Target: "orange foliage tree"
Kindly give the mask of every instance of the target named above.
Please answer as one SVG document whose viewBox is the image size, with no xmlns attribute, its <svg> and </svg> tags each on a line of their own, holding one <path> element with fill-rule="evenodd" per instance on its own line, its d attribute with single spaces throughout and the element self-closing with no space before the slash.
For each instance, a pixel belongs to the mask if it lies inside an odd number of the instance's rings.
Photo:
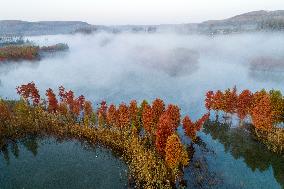
<svg viewBox="0 0 284 189">
<path fill-rule="evenodd" d="M 210 114 L 208 113 L 204 115 L 199 119 L 195 122 L 192 121 L 189 116 L 185 116 L 182 122 L 184 131 L 186 132 L 184 133 L 194 141 L 196 138 L 196 134 L 198 130 L 199 132 L 202 127 L 205 121 L 209 119 Z"/>
<path fill-rule="evenodd" d="M 50 89 L 46 90 L 46 94 L 48 102 L 48 111 L 52 113 L 56 113 L 56 112 L 58 109 L 58 101 L 55 94 L 54 94 L 53 90 L 49 88 Z"/>
<path fill-rule="evenodd" d="M 73 110 L 74 102 L 74 92 L 70 90 L 69 91 L 65 91 L 65 88 L 62 86 L 60 86 L 59 89 L 59 94 L 61 102 L 66 103 L 66 104 L 68 107 L 71 112 Z"/>
<path fill-rule="evenodd" d="M 117 113 L 116 106 L 113 104 L 112 104 L 108 107 L 107 116 L 107 121 L 109 126 L 116 126 L 117 120 Z"/>
<path fill-rule="evenodd" d="M 214 92 L 213 91 L 209 91 L 206 93 L 205 104 L 206 109 L 210 111 L 213 107 L 214 101 Z"/>
<path fill-rule="evenodd" d="M 170 114 L 166 113 L 166 112 L 162 114 L 159 120 L 157 127 L 156 138 L 156 142 L 155 142 L 158 152 L 162 155 L 164 155 L 164 151 L 166 144 L 167 138 L 174 133 L 176 126 L 173 120 L 170 116 Z"/>
<path fill-rule="evenodd" d="M 150 135 L 152 134 L 154 130 L 153 126 L 154 122 L 154 117 L 153 112 L 151 106 L 147 104 L 146 106 L 145 104 L 142 114 L 142 120 L 143 126 L 146 132 Z"/>
<path fill-rule="evenodd" d="M 187 155 L 178 135 L 175 133 L 168 137 L 166 144 L 165 151 L 165 160 L 169 168 L 170 167 L 172 169 L 178 168 L 178 167 L 180 164 L 184 166 L 185 166 L 188 164 L 189 160 Z"/>
<path fill-rule="evenodd" d="M 155 126 L 158 123 L 160 116 L 164 113 L 165 109 L 165 105 L 163 101 L 164 100 L 162 100 L 158 98 L 154 100 L 152 104 L 152 108 L 154 116 L 153 118 L 154 124 Z"/>
<path fill-rule="evenodd" d="M 271 131 L 271 130 L 273 126 L 273 113 L 271 105 L 271 101 L 269 95 L 264 93 L 260 93 L 256 94 L 256 104 L 254 104 L 251 114 L 252 118 L 253 126 L 254 124 L 255 128 L 263 131 Z"/>
<path fill-rule="evenodd" d="M 85 98 L 83 95 L 78 96 L 80 97 L 75 98 L 74 92 L 72 90 L 66 91 L 65 92 L 65 88 L 62 86 L 60 86 L 59 89 L 59 95 L 60 99 L 59 108 L 61 112 L 65 112 L 66 107 L 68 107 L 70 113 L 77 118 L 78 117 L 79 117 L 84 108 Z"/>
<path fill-rule="evenodd" d="M 217 113 L 222 110 L 224 109 L 224 102 L 223 98 L 224 100 L 223 96 L 224 96 L 222 92 L 219 90 L 214 94 L 213 101 L 214 103 L 212 105 L 212 109 L 216 111 Z"/>
<path fill-rule="evenodd" d="M 168 114 L 174 125 L 175 126 L 174 129 L 177 129 L 180 123 L 180 110 L 178 106 L 177 105 L 169 104 L 165 112 L 167 114 Z"/>
<path fill-rule="evenodd" d="M 241 120 L 245 120 L 243 119 L 250 113 L 251 105 L 252 107 L 253 98 L 253 94 L 248 90 L 243 90 L 239 95 L 237 101 L 237 111 L 236 111 L 238 116 Z"/>
<path fill-rule="evenodd" d="M 238 97 L 236 88 L 235 86 L 232 90 L 230 89 L 225 90 L 225 94 L 224 92 L 223 97 L 224 102 L 222 103 L 223 105 L 222 109 L 224 112 L 232 114 L 236 112 L 237 104 L 237 99 Z"/>
<path fill-rule="evenodd" d="M 73 106 L 72 113 L 76 116 L 78 117 L 83 109 L 85 101 L 85 97 L 82 95 L 79 96 L 79 97 L 74 100 L 73 101 Z"/>
<path fill-rule="evenodd" d="M 253 125 L 256 129 L 268 132 L 274 127 L 274 124 L 281 123 L 283 119 L 284 111 L 284 100 L 282 95 L 280 91 L 271 90 L 269 93 L 264 90 L 259 91 L 252 93 L 248 90 L 243 90 L 238 96 L 236 87 L 232 90 L 228 89 L 223 94 L 219 89 L 215 94 L 211 91 L 206 93 L 205 105 L 208 110 L 212 109 L 217 111 L 221 110 L 227 113 L 236 113 L 242 122 L 248 114 L 251 116 Z M 186 119 L 185 121 L 186 125 L 193 125 L 190 121 Z M 193 135 L 190 133 L 194 133 L 194 131 L 188 131 L 189 135 Z"/>
<path fill-rule="evenodd" d="M 121 129 L 124 128 L 128 128 L 128 127 L 130 123 L 130 119 L 128 106 L 124 103 L 122 103 L 119 105 L 118 112 L 118 121 L 119 125 L 117 126 Z"/>
<path fill-rule="evenodd" d="M 17 92 L 24 100 L 29 101 L 31 98 L 31 100 L 33 104 L 34 105 L 38 105 L 40 102 L 40 97 L 39 92 L 37 88 L 34 83 L 35 82 L 30 82 L 32 83 L 29 83 L 25 85 L 18 86 L 16 89 L 17 89 Z"/>
</svg>

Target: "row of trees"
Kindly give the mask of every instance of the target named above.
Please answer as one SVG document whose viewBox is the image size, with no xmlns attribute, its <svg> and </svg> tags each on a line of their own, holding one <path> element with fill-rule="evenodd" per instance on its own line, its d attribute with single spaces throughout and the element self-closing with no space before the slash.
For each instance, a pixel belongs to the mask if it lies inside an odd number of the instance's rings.
<svg viewBox="0 0 284 189">
<path fill-rule="evenodd" d="M 139 106 L 136 100 L 132 100 L 129 104 L 122 103 L 117 106 L 114 104 L 107 105 L 106 101 L 102 101 L 96 111 L 92 107 L 92 102 L 85 100 L 84 96 L 75 97 L 74 93 L 70 90 L 66 90 L 63 86 L 59 87 L 59 93 L 57 96 L 51 88 L 46 91 L 46 101 L 42 101 L 38 91 L 34 83 L 27 84 L 17 88 L 18 94 L 29 104 L 33 106 L 44 106 L 45 110 L 52 114 L 58 114 L 81 123 L 87 127 L 106 128 L 116 131 L 123 132 L 128 131 L 134 133 L 144 140 L 147 148 L 154 149 L 165 161 L 168 167 L 175 170 L 188 164 L 188 154 L 185 147 L 182 143 L 177 131 L 177 129 L 182 122 L 185 134 L 194 141 L 196 137 L 196 133 L 200 130 L 205 121 L 210 117 L 208 113 L 194 123 L 188 115 L 181 121 L 180 108 L 176 105 L 170 104 L 166 106 L 163 100 L 156 98 L 151 104 L 144 100 Z"/>
<path fill-rule="evenodd" d="M 258 28 L 262 30 L 269 30 L 276 31 L 280 31 L 284 30 L 284 19 L 280 17 L 281 18 L 274 18 L 266 20 L 263 21 L 258 24 Z"/>
<path fill-rule="evenodd" d="M 258 91 L 254 93 L 248 90 L 243 90 L 238 95 L 236 87 L 232 89 L 228 89 L 224 91 L 217 90 L 216 92 L 210 91 L 206 93 L 205 105 L 208 110 L 213 110 L 217 112 L 223 112 L 227 114 L 235 114 L 239 117 L 242 122 L 246 117 L 250 117 L 255 128 L 264 131 L 270 131 L 275 126 L 284 122 L 284 98 L 280 91 L 272 90 L 268 92 L 264 90 Z"/>
<path fill-rule="evenodd" d="M 69 49 L 69 46 L 67 44 L 63 43 L 59 43 L 54 45 L 48 46 L 46 46 L 40 47 L 40 50 L 44 52 L 54 52 L 61 51 L 65 51 Z"/>
<path fill-rule="evenodd" d="M 27 40 L 25 41 L 23 37 L 24 36 L 15 36 L 11 35 L 8 35 L 4 36 L 0 36 L 0 47 L 10 45 L 23 45 L 25 43 L 29 43 L 29 41 Z"/>
</svg>

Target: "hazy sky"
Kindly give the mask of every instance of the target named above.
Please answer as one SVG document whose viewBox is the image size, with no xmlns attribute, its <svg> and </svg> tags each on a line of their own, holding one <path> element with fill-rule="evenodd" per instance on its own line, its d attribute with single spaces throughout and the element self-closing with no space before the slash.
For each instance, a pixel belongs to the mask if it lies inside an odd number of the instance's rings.
<svg viewBox="0 0 284 189">
<path fill-rule="evenodd" d="M 171 23 L 175 23 L 198 22 L 211 19 L 222 19 L 246 12 L 257 10 L 284 10 L 284 0 L 0 0 L 0 20 L 11 19 L 17 19 L 30 21 L 47 20 L 77 20 L 86 21 L 93 24 L 148 24 Z"/>
</svg>

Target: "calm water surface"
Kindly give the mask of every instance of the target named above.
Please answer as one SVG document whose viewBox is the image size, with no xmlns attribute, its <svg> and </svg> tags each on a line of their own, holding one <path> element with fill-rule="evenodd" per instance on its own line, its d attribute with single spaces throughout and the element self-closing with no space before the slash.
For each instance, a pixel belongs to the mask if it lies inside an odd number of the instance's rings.
<svg viewBox="0 0 284 189">
<path fill-rule="evenodd" d="M 2 149 L 0 157 L 0 189 L 19 188 L 51 188 L 49 189 L 71 188 L 127 188 L 127 167 L 123 161 L 118 158 L 114 157 L 110 151 L 100 147 L 91 147 L 86 144 L 82 144 L 77 141 L 65 141 L 57 142 L 54 138 L 44 139 L 39 139 L 31 138 L 9 145 Z"/>
</svg>

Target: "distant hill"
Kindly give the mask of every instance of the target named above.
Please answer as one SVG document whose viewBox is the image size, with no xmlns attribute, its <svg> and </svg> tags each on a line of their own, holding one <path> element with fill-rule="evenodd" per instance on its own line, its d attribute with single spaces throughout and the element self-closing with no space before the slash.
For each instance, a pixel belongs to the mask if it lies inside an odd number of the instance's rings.
<svg viewBox="0 0 284 189">
<path fill-rule="evenodd" d="M 115 33 L 128 32 L 135 33 L 139 32 L 145 33 L 168 32 L 173 32 L 187 34 L 191 33 L 206 34 L 224 34 L 245 32 L 264 31 L 284 31 L 284 10 L 270 11 L 266 11 L 260 10 L 239 15 L 223 20 L 210 20 L 197 24 L 187 23 L 189 24 L 149 25 L 129 25 L 111 26 L 91 25 L 85 22 L 75 21 L 51 21 L 33 22 L 29 22 L 14 20 L 8 20 L 0 21 L 0 35 L 46 35 L 61 34 L 78 33 L 89 34 L 95 32 L 106 32 Z"/>
<path fill-rule="evenodd" d="M 284 31 L 284 10 L 270 11 L 266 11 L 260 10 L 262 11 L 255 11 L 235 16 L 227 19 L 221 20 L 212 20 L 204 22 L 198 25 L 198 30 L 201 32 L 210 33 L 226 33 L 241 32 L 256 31 L 273 30 Z"/>
<path fill-rule="evenodd" d="M 0 35 L 25 35 L 23 36 L 30 35 L 46 35 L 61 34 L 65 34 L 73 32 L 78 29 L 81 28 L 91 27 L 91 25 L 85 22 L 77 21 L 48 21 L 34 22 L 30 22 L 15 20 L 2 20 L 4 21 L 0 21 Z"/>
</svg>

